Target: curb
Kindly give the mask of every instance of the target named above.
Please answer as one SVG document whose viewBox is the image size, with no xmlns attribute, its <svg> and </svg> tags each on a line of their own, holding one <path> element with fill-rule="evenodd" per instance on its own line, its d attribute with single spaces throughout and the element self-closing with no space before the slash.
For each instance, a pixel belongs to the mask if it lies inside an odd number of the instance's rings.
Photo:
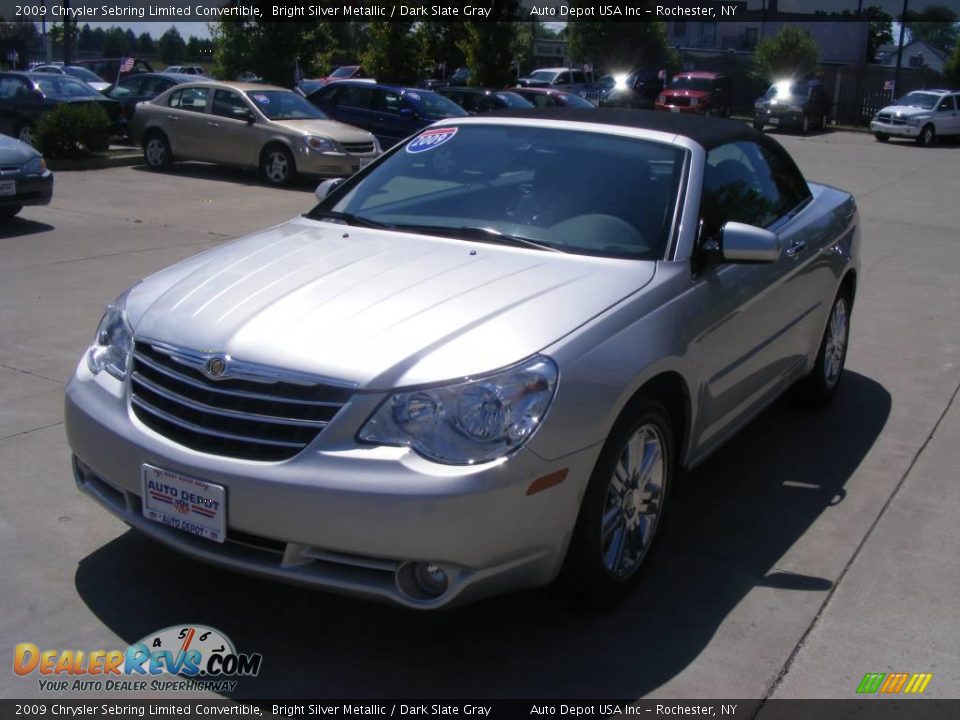
<svg viewBox="0 0 960 720">
<path fill-rule="evenodd" d="M 47 159 L 47 167 L 53 171 L 67 171 L 92 170 L 135 165 L 142 163 L 142 155 L 138 152 L 123 152 L 121 153 L 78 159 L 59 159 L 51 158 Z"/>
</svg>

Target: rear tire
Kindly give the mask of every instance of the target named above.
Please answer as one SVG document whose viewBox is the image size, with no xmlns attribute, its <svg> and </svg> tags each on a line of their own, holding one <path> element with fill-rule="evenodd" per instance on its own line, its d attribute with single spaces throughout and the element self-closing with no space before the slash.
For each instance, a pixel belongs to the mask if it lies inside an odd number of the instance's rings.
<svg viewBox="0 0 960 720">
<path fill-rule="evenodd" d="M 168 168 L 173 162 L 172 154 L 169 143 L 166 137 L 162 132 L 156 131 L 151 131 L 145 138 L 143 148 L 144 161 L 148 167 L 154 170 L 160 170 Z"/>
<path fill-rule="evenodd" d="M 673 430 L 666 409 L 658 401 L 644 398 L 614 426 L 590 478 L 561 574 L 561 582 L 575 598 L 593 606 L 604 605 L 623 596 L 646 568 L 664 519 L 669 494 L 673 485 L 676 461 Z"/>
<path fill-rule="evenodd" d="M 261 172 L 264 178 L 270 185 L 281 186 L 289 184 L 296 175 L 296 168 L 294 158 L 288 149 L 279 145 L 274 145 L 266 148 L 263 152 L 261 158 Z"/>
<path fill-rule="evenodd" d="M 828 405 L 837 392 L 844 370 L 849 337 L 850 315 L 853 300 L 851 288 L 844 286 L 839 290 L 830 312 L 815 362 L 813 370 L 800 384 L 801 396 L 806 404 L 817 406 Z"/>
</svg>

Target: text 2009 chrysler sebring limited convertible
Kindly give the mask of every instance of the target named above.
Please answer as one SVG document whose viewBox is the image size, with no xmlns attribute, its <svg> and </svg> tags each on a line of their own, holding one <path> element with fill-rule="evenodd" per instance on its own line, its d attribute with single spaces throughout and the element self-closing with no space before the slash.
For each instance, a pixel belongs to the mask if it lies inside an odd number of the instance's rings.
<svg viewBox="0 0 960 720">
<path fill-rule="evenodd" d="M 435 608 L 514 588 L 546 584 L 558 576 L 587 599 L 617 594 L 644 565 L 680 469 L 697 464 L 794 382 L 803 379 L 807 395 L 826 402 L 836 390 L 843 368 L 858 267 L 859 220 L 850 194 L 806 181 L 778 143 L 738 122 L 636 111 L 561 109 L 443 120 L 344 182 L 320 185 L 321 204 L 305 216 L 194 257 L 143 280 L 112 303 L 67 389 L 66 420 L 79 487 L 136 529 L 191 556 L 223 566 L 419 608 Z"/>
</svg>

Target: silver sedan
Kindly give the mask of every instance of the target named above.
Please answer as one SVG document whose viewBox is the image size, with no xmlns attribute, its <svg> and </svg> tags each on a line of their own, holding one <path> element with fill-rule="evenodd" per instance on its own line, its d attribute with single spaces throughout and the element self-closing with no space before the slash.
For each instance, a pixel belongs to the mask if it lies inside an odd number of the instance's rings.
<svg viewBox="0 0 960 720">
<path fill-rule="evenodd" d="M 698 464 L 792 385 L 803 383 L 805 399 L 829 402 L 841 382 L 858 273 L 859 217 L 849 193 L 807 181 L 777 141 L 732 121 L 624 111 L 559 109 L 447 120 L 422 131 L 346 181 L 327 181 L 318 188 L 319 203 L 308 215 L 217 248 L 148 277 L 110 304 L 66 391 L 66 422 L 79 489 L 148 536 L 193 557 L 230 568 L 415 608 L 435 608 L 560 579 L 572 592 L 595 601 L 618 596 L 639 578 L 665 520 L 680 471 Z"/>
</svg>

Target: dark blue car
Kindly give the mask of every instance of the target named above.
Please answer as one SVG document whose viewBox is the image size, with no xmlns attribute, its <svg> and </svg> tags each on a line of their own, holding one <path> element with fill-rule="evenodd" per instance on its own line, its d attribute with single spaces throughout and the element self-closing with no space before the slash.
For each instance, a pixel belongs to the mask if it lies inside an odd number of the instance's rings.
<svg viewBox="0 0 960 720">
<path fill-rule="evenodd" d="M 331 83 L 309 95 L 307 99 L 338 121 L 367 130 L 375 135 L 384 150 L 425 127 L 444 118 L 466 116 L 467 112 L 450 100 L 434 92 L 428 90 L 357 81 L 340 81 Z"/>
</svg>

